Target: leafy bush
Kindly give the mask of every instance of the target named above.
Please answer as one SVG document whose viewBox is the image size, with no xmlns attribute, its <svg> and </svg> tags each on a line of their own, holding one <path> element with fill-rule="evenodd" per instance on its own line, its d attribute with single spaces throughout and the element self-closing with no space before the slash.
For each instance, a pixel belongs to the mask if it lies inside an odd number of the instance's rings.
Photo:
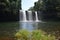
<svg viewBox="0 0 60 40">
<path fill-rule="evenodd" d="M 49 35 L 45 34 L 46 33 L 40 30 L 34 30 L 31 32 L 30 32 L 26 30 L 22 30 L 18 31 L 15 35 L 16 39 L 21 40 L 55 40 L 55 36 L 54 36 L 50 34 Z"/>
</svg>

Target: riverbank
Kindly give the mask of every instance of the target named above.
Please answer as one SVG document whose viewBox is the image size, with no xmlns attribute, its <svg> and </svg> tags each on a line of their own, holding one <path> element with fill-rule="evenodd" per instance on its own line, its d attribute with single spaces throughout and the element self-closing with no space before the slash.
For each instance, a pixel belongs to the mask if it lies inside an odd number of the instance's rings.
<svg viewBox="0 0 60 40">
<path fill-rule="evenodd" d="M 19 26 L 19 22 L 0 22 L 0 37 L 12 36 L 14 36 L 14 33 L 18 30 Z"/>
</svg>

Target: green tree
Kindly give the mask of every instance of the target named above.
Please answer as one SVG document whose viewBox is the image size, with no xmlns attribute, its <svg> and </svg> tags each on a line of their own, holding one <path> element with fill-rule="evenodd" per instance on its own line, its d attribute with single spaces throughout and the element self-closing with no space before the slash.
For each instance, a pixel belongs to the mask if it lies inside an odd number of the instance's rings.
<svg viewBox="0 0 60 40">
<path fill-rule="evenodd" d="M 6 18 L 8 20 L 9 19 L 9 20 L 16 20 L 18 17 L 19 16 L 19 10 L 21 9 L 21 0 L 0 0 L 0 17 L 2 15 L 1 20 L 6 20 L 4 18 Z M 2 19 L 2 17 L 5 17 Z M 8 16 L 7 16 L 8 15 Z"/>
<path fill-rule="evenodd" d="M 38 1 L 34 3 L 34 10 L 59 10 L 60 8 L 60 0 L 38 0 Z"/>
<path fill-rule="evenodd" d="M 34 11 L 34 7 L 31 7 L 27 10 L 31 11 Z"/>
<path fill-rule="evenodd" d="M 41 11 L 42 12 L 42 16 L 44 17 L 41 18 L 46 19 L 47 18 L 48 19 L 50 20 L 52 18 L 54 20 L 58 18 L 57 13 L 60 12 L 60 0 L 37 0 L 39 1 L 35 2 L 33 8 L 29 8 L 32 9 L 35 11 Z M 45 17 L 46 17 L 46 18 L 45 18 Z"/>
</svg>

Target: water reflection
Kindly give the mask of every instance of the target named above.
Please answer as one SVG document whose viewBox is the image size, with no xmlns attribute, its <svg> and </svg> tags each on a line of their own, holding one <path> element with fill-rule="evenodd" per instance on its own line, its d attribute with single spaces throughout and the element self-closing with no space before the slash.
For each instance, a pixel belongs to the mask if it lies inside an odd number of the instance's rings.
<svg viewBox="0 0 60 40">
<path fill-rule="evenodd" d="M 60 22 L 20 22 L 20 29 L 25 29 L 29 31 L 30 31 L 38 29 L 42 30 L 46 32 L 48 33 L 46 34 L 53 34 L 57 36 L 59 36 L 60 34 Z"/>
<path fill-rule="evenodd" d="M 38 23 L 36 22 L 20 22 L 20 29 L 25 29 L 31 31 L 37 29 Z"/>
</svg>

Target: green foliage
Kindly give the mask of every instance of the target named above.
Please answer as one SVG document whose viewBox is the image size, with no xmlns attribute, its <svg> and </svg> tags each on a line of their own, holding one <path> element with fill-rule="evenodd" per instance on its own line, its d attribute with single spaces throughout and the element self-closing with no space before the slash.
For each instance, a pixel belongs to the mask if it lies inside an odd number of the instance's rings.
<svg viewBox="0 0 60 40">
<path fill-rule="evenodd" d="M 31 7 L 27 10 L 31 11 L 34 11 L 34 7 Z"/>
<path fill-rule="evenodd" d="M 32 32 L 32 39 L 35 40 L 55 40 L 55 36 L 51 36 L 50 34 L 48 35 L 44 34 L 46 33 L 40 30 L 35 30 L 33 31 Z"/>
<path fill-rule="evenodd" d="M 19 15 L 19 11 L 21 9 L 21 0 L 0 0 L 0 9 L 1 11 L 0 11 L 0 17 L 2 15 L 2 17 L 0 18 L 1 20 L 6 20 L 4 18 L 6 18 L 7 20 L 19 20 L 17 19 Z M 4 18 L 3 18 L 4 17 Z M 2 19 L 3 18 L 3 19 Z"/>
<path fill-rule="evenodd" d="M 31 32 L 30 32 L 26 30 L 22 30 L 18 31 L 15 35 L 16 38 L 20 40 L 55 40 L 55 36 L 51 35 L 52 34 L 47 35 L 44 31 L 40 30 L 34 30 Z"/>
<path fill-rule="evenodd" d="M 42 1 L 44 0 L 38 0 L 38 1 L 34 3 L 34 7 L 33 7 L 35 11 L 44 10 L 45 10 L 45 2 Z"/>
<path fill-rule="evenodd" d="M 60 11 L 60 0 L 38 0 L 38 1 L 34 3 L 34 7 L 33 7 L 35 11 L 43 10 L 47 11 L 45 10 L 51 10 L 55 11 L 53 10 Z"/>
<path fill-rule="evenodd" d="M 58 13 L 60 13 L 60 0 L 37 0 L 39 1 L 35 2 L 33 7 L 29 9 L 33 9 L 35 11 L 40 11 L 41 13 L 40 12 L 41 16 L 40 15 L 41 19 L 42 20 L 51 20 L 49 21 L 54 20 L 59 20 L 60 18 Z"/>
<path fill-rule="evenodd" d="M 17 35 L 15 35 L 17 39 L 24 40 L 28 40 L 30 33 L 26 30 L 20 30 L 20 31 L 15 34 Z"/>
</svg>

